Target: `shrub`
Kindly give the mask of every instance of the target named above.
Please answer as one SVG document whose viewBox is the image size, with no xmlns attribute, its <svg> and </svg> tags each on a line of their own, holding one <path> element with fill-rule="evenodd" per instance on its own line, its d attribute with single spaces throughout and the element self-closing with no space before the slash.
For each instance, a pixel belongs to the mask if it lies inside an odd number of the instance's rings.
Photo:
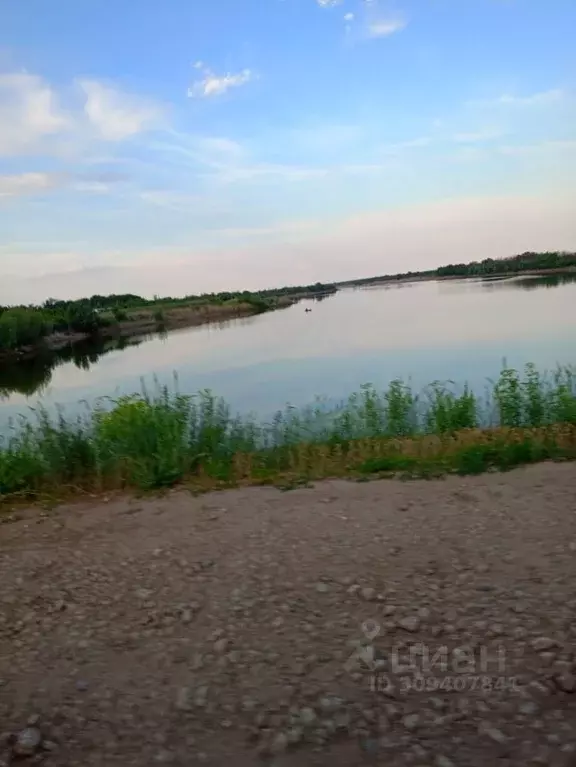
<svg viewBox="0 0 576 767">
<path fill-rule="evenodd" d="M 44 336 L 50 332 L 52 328 L 51 324 L 45 315 L 39 310 L 20 308 L 6 309 L 0 316 L 0 349 L 10 350 L 36 343 Z"/>
</svg>

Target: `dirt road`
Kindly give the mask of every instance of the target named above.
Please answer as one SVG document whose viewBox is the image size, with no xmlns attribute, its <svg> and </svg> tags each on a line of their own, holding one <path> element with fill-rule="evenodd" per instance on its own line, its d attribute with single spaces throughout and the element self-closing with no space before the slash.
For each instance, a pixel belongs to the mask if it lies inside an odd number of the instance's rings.
<svg viewBox="0 0 576 767">
<path fill-rule="evenodd" d="M 60 767 L 176 765 L 307 767 L 312 765 L 445 767 L 576 764 L 576 465 L 545 464 L 509 473 L 431 481 L 329 482 L 285 493 L 272 488 L 242 489 L 195 498 L 182 490 L 157 500 L 125 499 L 67 508 L 0 525 L 0 733 L 0 764 L 43 764 Z"/>
</svg>

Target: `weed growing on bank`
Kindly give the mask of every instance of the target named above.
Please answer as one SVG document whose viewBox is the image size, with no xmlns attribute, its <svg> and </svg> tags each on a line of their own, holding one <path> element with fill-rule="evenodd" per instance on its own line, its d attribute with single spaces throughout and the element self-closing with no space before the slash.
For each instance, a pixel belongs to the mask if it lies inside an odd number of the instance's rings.
<svg viewBox="0 0 576 767">
<path fill-rule="evenodd" d="M 96 492 L 127 488 L 147 491 L 189 481 L 199 489 L 246 483 L 295 483 L 333 476 L 362 477 L 372 475 L 437 476 L 448 472 L 477 473 L 493 468 L 502 470 L 540 460 L 576 459 L 576 374 L 571 367 L 560 367 L 551 375 L 541 373 L 531 364 L 522 373 L 506 367 L 481 397 L 466 386 L 459 392 L 452 385 L 435 382 L 417 394 L 406 382 L 395 380 L 382 392 L 367 384 L 334 410 L 321 405 L 300 409 L 288 407 L 266 423 L 233 414 L 227 404 L 207 390 L 187 396 L 165 387 L 98 405 L 73 420 L 61 412 L 54 418 L 42 409 L 33 412 L 31 418 L 21 418 L 0 446 L 0 496 L 19 494 L 26 497 L 80 491 Z"/>
</svg>

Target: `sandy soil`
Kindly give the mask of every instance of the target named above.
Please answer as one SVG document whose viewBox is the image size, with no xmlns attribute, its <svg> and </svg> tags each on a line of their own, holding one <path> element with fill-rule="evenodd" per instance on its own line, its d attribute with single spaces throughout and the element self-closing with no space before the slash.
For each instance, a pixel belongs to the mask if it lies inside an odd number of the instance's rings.
<svg viewBox="0 0 576 767">
<path fill-rule="evenodd" d="M 360 766 L 475 767 L 576 764 L 576 466 L 544 464 L 506 474 L 430 481 L 354 483 L 335 481 L 284 493 L 272 488 L 241 489 L 196 498 L 181 490 L 160 499 L 120 499 L 45 512 L 31 511 L 0 529 L 0 764 L 114 767 L 170 765 Z"/>
</svg>

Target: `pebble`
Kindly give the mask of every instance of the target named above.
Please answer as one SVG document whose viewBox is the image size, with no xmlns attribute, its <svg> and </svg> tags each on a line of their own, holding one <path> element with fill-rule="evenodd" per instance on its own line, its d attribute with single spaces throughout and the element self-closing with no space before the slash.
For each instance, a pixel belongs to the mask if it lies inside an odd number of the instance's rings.
<svg viewBox="0 0 576 767">
<path fill-rule="evenodd" d="M 208 690 L 208 686 L 201 686 L 197 688 L 194 700 L 195 705 L 198 707 L 205 707 L 207 702 Z"/>
<path fill-rule="evenodd" d="M 319 704 L 320 708 L 325 712 L 331 712 L 339 709 L 343 704 L 343 700 L 336 696 L 325 696 L 320 699 Z"/>
<path fill-rule="evenodd" d="M 313 708 L 309 707 L 305 707 L 300 710 L 300 715 L 299 713 L 301 723 L 305 726 L 309 726 L 313 725 L 316 721 L 317 717 L 316 713 Z"/>
<path fill-rule="evenodd" d="M 349 729 L 351 724 L 351 716 L 350 711 L 344 710 L 337 713 L 334 719 L 334 723 L 337 730 L 344 731 Z"/>
<path fill-rule="evenodd" d="M 569 693 L 576 693 L 576 676 L 570 672 L 566 671 L 555 678 L 555 682 L 558 688 L 564 692 Z"/>
<path fill-rule="evenodd" d="M 448 707 L 448 703 L 441 698 L 435 696 L 428 699 L 429 704 L 434 710 L 439 711 L 445 711 Z"/>
<path fill-rule="evenodd" d="M 287 732 L 288 743 L 294 745 L 300 743 L 303 738 L 304 734 L 302 727 L 291 727 Z"/>
<path fill-rule="evenodd" d="M 228 648 L 230 643 L 228 639 L 222 638 L 217 640 L 214 644 L 214 651 L 219 654 L 225 653 Z"/>
<path fill-rule="evenodd" d="M 40 720 L 40 716 L 37 714 L 33 714 L 28 718 L 27 722 L 27 726 L 29 727 L 33 727 L 37 726 Z"/>
<path fill-rule="evenodd" d="M 175 705 L 177 709 L 182 711 L 189 710 L 190 706 L 190 687 L 181 687 L 177 692 Z"/>
<path fill-rule="evenodd" d="M 400 619 L 398 622 L 399 627 L 411 633 L 418 631 L 420 624 L 420 619 L 416 616 L 411 616 Z"/>
<path fill-rule="evenodd" d="M 479 727 L 479 733 L 485 735 L 495 742 L 502 745 L 508 742 L 508 738 L 502 731 L 498 729 L 493 727 L 487 726 L 482 722 Z"/>
<path fill-rule="evenodd" d="M 419 714 L 413 713 L 415 714 L 410 714 L 403 717 L 402 723 L 407 730 L 412 731 L 416 730 L 420 724 L 421 720 Z"/>
<path fill-rule="evenodd" d="M 66 689 L 57 715 L 51 708 L 48 694 L 52 678 L 40 678 L 31 710 L 43 714 L 15 719 L 21 724 L 0 740 L 0 762 L 28 765 L 70 758 L 70 765 L 84 764 L 80 747 L 87 748 L 85 765 L 97 761 L 90 751 L 91 738 L 102 737 L 101 751 L 111 763 L 122 749 L 122 741 L 140 737 L 151 762 L 180 762 L 170 728 L 160 727 L 162 740 L 154 738 L 154 719 L 143 721 L 138 717 L 139 705 L 129 691 L 106 689 L 87 668 L 88 653 L 78 654 L 79 647 L 95 652 L 95 663 L 109 623 L 116 623 L 115 634 L 153 648 L 160 662 L 151 666 L 141 688 L 145 710 L 155 708 L 178 721 L 178 712 L 195 711 L 195 716 L 180 714 L 181 745 L 187 744 L 191 763 L 203 759 L 211 763 L 215 753 L 197 755 L 197 748 L 213 748 L 209 738 L 236 741 L 235 727 L 251 731 L 254 743 L 265 743 L 272 764 L 279 766 L 293 746 L 305 746 L 293 759 L 303 764 L 337 735 L 351 738 L 382 763 L 456 767 L 475 759 L 491 765 L 499 751 L 503 767 L 530 763 L 534 755 L 545 754 L 551 766 L 554 757 L 574 752 L 569 693 L 576 693 L 576 670 L 570 639 L 576 637 L 575 594 L 554 581 L 542 583 L 537 595 L 545 606 L 552 602 L 554 609 L 547 617 L 537 600 L 498 585 L 501 603 L 476 590 L 478 578 L 474 566 L 463 567 L 461 586 L 455 585 L 450 565 L 460 554 L 458 545 L 446 553 L 446 567 L 433 567 L 421 585 L 409 572 L 372 566 L 355 570 L 354 578 L 337 574 L 351 562 L 326 564 L 324 573 L 303 568 L 292 574 L 289 555 L 271 575 L 272 563 L 257 531 L 253 532 L 259 551 L 240 562 L 244 576 L 232 579 L 230 585 L 246 584 L 232 592 L 230 613 L 224 589 L 213 592 L 204 565 L 194 565 L 194 581 L 185 590 L 180 574 L 172 586 L 164 570 L 172 555 L 168 547 L 152 567 L 134 573 L 147 588 L 136 590 L 134 579 L 104 590 L 104 570 L 111 566 L 110 583 L 116 580 L 113 560 L 94 572 L 92 586 L 84 591 L 74 582 L 66 592 L 67 607 L 50 610 L 55 586 L 31 588 L 7 619 L 0 614 L 0 632 L 14 641 L 17 671 L 22 670 L 32 638 L 31 629 L 65 633 L 62 653 L 71 664 L 65 672 Z M 355 686 L 342 669 L 350 653 L 346 640 L 364 645 L 359 628 L 368 616 L 362 610 L 380 620 L 382 649 L 391 633 L 404 654 L 425 626 L 431 654 L 437 649 L 436 628 L 446 642 L 479 649 L 493 637 L 505 636 L 510 640 L 510 672 L 521 676 L 520 694 L 515 698 L 498 690 L 462 697 L 436 692 L 437 697 L 391 697 L 369 695 L 367 676 L 358 674 Z M 118 733 L 101 735 L 94 715 L 118 720 Z M 201 607 L 207 630 L 198 635 L 182 625 L 193 622 Z M 374 656 L 379 670 L 391 672 L 390 647 Z M 324 563 L 332 543 L 329 536 L 317 544 Z M 177 652 L 191 675 L 189 679 L 172 665 Z M 381 528 L 375 533 L 380 552 L 389 546 Z M 291 679 L 290 666 L 299 662 L 303 677 Z M 164 617 L 173 622 L 171 639 L 166 640 Z M 253 629 L 256 621 L 278 644 Z M 354 583 L 355 599 L 351 600 L 344 591 Z M 565 598 L 563 604 L 554 600 L 554 591 Z M 127 610 L 131 611 L 126 627 L 121 625 Z M 55 740 L 41 740 L 46 716 L 46 736 Z M 251 726 L 261 709 L 260 725 Z M 200 605 L 189 601 L 192 596 L 203 601 Z M 36 667 L 44 657 L 35 653 Z M 289 693 L 283 683 L 294 682 Z M 450 659 L 464 661 L 457 652 Z M 213 626 L 223 627 L 210 636 Z M 520 747 L 522 737 L 530 748 Z"/>
<path fill-rule="evenodd" d="M 36 727 L 27 727 L 19 733 L 16 739 L 13 750 L 17 756 L 32 756 L 40 746 L 42 739 L 40 730 Z"/>
<path fill-rule="evenodd" d="M 254 712 L 257 707 L 257 702 L 250 698 L 243 698 L 241 705 L 242 710 L 246 712 Z"/>
<path fill-rule="evenodd" d="M 380 749 L 380 743 L 379 739 L 371 737 L 366 737 L 361 739 L 360 744 L 362 750 L 371 756 L 376 756 Z"/>
<path fill-rule="evenodd" d="M 452 760 L 447 757 L 443 755 L 437 755 L 434 763 L 435 767 L 456 767 L 456 764 Z"/>
<path fill-rule="evenodd" d="M 553 649 L 558 646 L 558 642 L 551 638 L 543 636 L 534 639 L 531 644 L 533 649 L 537 652 L 542 652 Z"/>
<path fill-rule="evenodd" d="M 286 734 L 280 731 L 273 739 L 270 748 L 271 753 L 275 754 L 279 754 L 285 752 L 289 744 L 289 740 Z"/>
<path fill-rule="evenodd" d="M 193 658 L 191 665 L 191 669 L 196 671 L 201 669 L 204 665 L 204 657 L 201 653 L 196 653 Z"/>
</svg>

